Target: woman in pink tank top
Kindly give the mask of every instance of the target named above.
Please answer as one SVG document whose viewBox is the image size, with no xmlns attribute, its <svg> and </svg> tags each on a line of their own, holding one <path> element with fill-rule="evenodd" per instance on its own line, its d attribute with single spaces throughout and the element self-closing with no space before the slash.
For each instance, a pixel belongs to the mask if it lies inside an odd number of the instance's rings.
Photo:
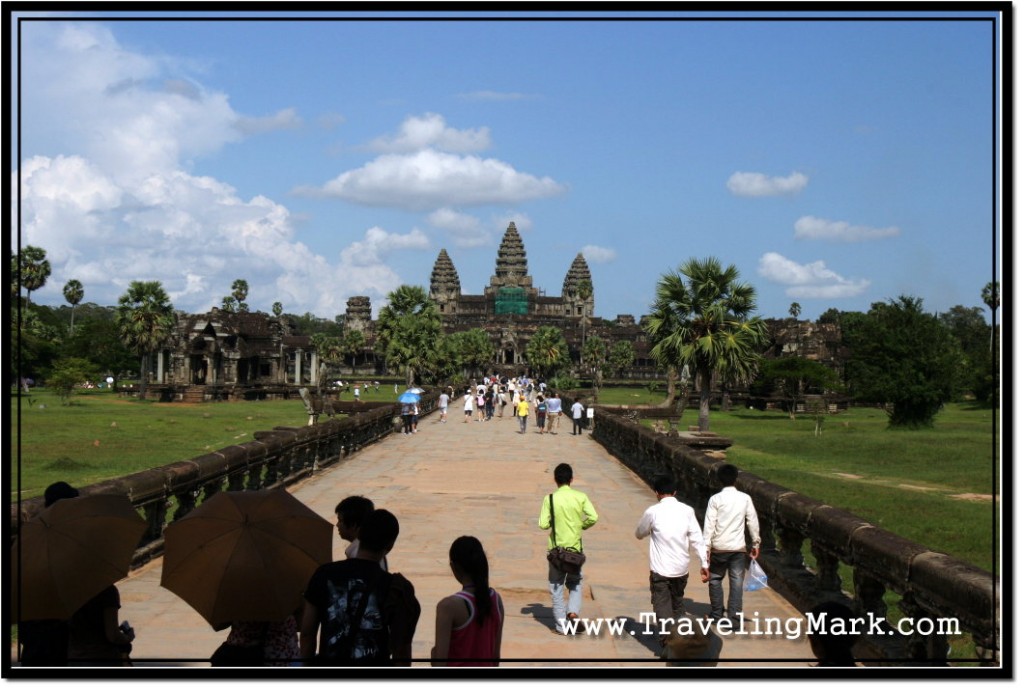
<svg viewBox="0 0 1024 691">
<path fill-rule="evenodd" d="M 431 652 L 432 666 L 497 666 L 500 656 L 501 640 L 504 616 L 501 598 L 489 585 L 489 567 L 482 545 L 476 537 L 462 536 L 455 540 L 450 549 L 450 565 L 454 576 L 463 586 L 462 590 L 438 602 L 436 614 L 435 645 Z"/>
</svg>

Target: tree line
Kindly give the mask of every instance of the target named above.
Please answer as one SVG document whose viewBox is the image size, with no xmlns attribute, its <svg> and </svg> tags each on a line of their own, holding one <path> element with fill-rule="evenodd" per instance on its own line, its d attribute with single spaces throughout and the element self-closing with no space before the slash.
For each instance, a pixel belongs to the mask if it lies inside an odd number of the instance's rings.
<svg viewBox="0 0 1024 691">
<path fill-rule="evenodd" d="M 980 296 L 991 312 L 991 325 L 986 322 L 982 307 L 956 306 L 939 315 L 924 312 L 921 299 L 906 295 L 873 304 L 867 312 L 842 312 L 832 307 L 819 317 L 818 324 L 838 324 L 846 356 L 841 373 L 796 355 L 765 359 L 767 338 L 764 320 L 756 314 L 756 289 L 741 280 L 735 265 L 724 266 L 717 258 L 690 259 L 658 279 L 650 313 L 642 325 L 651 341 L 651 357 L 667 373 L 669 397 L 678 397 L 677 386 L 693 384 L 699 393 L 698 425 L 709 430 L 712 394 L 715 389 L 749 389 L 751 393 L 780 394 L 795 400 L 808 393 L 842 392 L 860 403 L 885 405 L 893 427 L 929 426 L 942 405 L 970 394 L 976 401 L 998 405 L 997 311 L 1000 299 L 998 281 L 985 285 Z M 133 281 L 114 308 L 81 302 L 86 294 L 80 280 L 69 280 L 62 291 L 69 306 L 56 308 L 31 304 L 31 293 L 43 287 L 52 271 L 43 249 L 28 245 L 12 256 L 12 295 L 20 307 L 12 311 L 13 369 L 21 379 L 38 378 L 68 394 L 76 383 L 108 375 L 119 378 L 135 370 L 148 372 L 149 358 L 170 335 L 177 315 L 159 281 Z M 446 382 L 483 372 L 497 359 L 488 334 L 482 329 L 443 334 L 440 313 L 423 287 L 403 285 L 390 293 L 378 316 L 374 350 L 391 372 L 404 376 L 408 384 Z M 525 358 L 533 371 L 559 389 L 578 389 L 580 376 L 591 378 L 596 393 L 604 376 L 620 374 L 635 361 L 632 343 L 621 341 L 610 347 L 600 336 L 584 336 L 579 362 L 570 362 L 568 344 L 559 328 L 541 326 L 527 344 Z M 308 334 L 323 363 L 355 369 L 370 347 L 361 331 L 344 328 L 344 314 L 327 321 L 309 313 L 290 316 L 300 333 Z M 237 278 L 220 307 L 229 312 L 247 312 L 248 282 Z M 802 307 L 793 302 L 788 313 L 797 320 Z M 285 313 L 281 303 L 275 302 L 271 311 L 278 317 Z"/>
</svg>

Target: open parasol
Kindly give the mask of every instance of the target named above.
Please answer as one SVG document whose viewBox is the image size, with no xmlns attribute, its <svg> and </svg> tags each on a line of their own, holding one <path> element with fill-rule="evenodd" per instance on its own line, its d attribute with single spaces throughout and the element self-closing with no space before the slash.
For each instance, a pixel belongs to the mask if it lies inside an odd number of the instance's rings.
<svg viewBox="0 0 1024 691">
<path fill-rule="evenodd" d="M 146 529 L 146 524 L 125 495 L 99 494 L 60 500 L 22 525 L 19 536 L 11 546 L 12 610 L 19 621 L 43 619 L 68 619 L 91 598 L 128 574 L 132 557 Z"/>
<path fill-rule="evenodd" d="M 165 547 L 161 585 L 181 597 L 215 628 L 233 621 L 282 621 L 300 606 L 305 587 L 316 568 L 332 559 L 332 525 L 283 489 L 219 493 L 164 529 Z"/>
</svg>

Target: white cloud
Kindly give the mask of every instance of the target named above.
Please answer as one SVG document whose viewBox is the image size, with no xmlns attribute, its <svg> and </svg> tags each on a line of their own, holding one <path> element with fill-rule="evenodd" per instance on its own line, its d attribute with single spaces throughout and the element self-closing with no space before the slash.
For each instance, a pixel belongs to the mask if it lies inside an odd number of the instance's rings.
<svg viewBox="0 0 1024 691">
<path fill-rule="evenodd" d="M 855 226 L 843 221 L 832 221 L 811 216 L 803 216 L 795 222 L 795 235 L 796 239 L 824 240 L 838 242 L 860 242 L 898 236 L 901 232 L 898 227 L 875 228 L 864 226 Z"/>
<path fill-rule="evenodd" d="M 367 230 L 363 240 L 355 242 L 345 249 L 340 254 L 343 264 L 352 267 L 368 267 L 380 264 L 394 251 L 409 249 L 429 249 L 429 240 L 423 232 L 414 228 L 410 233 L 403 235 L 390 233 L 378 227 L 374 227 Z"/>
<path fill-rule="evenodd" d="M 806 175 L 795 172 L 786 177 L 770 177 L 762 173 L 748 172 L 735 172 L 727 182 L 727 187 L 734 195 L 752 197 L 790 195 L 798 193 L 806 187 L 808 180 Z"/>
<path fill-rule="evenodd" d="M 372 141 L 368 147 L 372 150 L 387 153 L 409 153 L 427 149 L 433 149 L 455 153 L 467 153 L 486 150 L 491 146 L 489 129 L 485 127 L 474 130 L 457 130 L 447 126 L 444 118 L 439 114 L 427 113 L 419 117 L 409 117 L 403 122 L 397 135 L 380 137 Z"/>
<path fill-rule="evenodd" d="M 474 156 L 459 156 L 429 149 L 408 155 L 388 154 L 379 157 L 360 168 L 343 173 L 317 190 L 299 189 L 300 193 L 323 194 L 370 206 L 395 207 L 421 211 L 452 206 L 467 206 L 514 203 L 562 194 L 566 188 L 548 177 L 540 178 L 516 171 L 511 165 L 493 158 L 484 159 Z"/>
<path fill-rule="evenodd" d="M 445 229 L 457 247 L 466 248 L 485 246 L 492 243 L 491 233 L 482 226 L 480 219 L 470 215 L 455 211 L 449 208 L 442 208 L 431 213 L 428 217 L 428 221 L 435 227 Z"/>
<path fill-rule="evenodd" d="M 590 263 L 594 263 L 601 264 L 613 261 L 617 255 L 615 251 L 611 249 L 593 245 L 586 245 L 581 250 L 586 260 Z"/>
<path fill-rule="evenodd" d="M 270 116 L 260 117 L 254 117 L 240 116 L 236 122 L 236 127 L 243 133 L 247 135 L 258 134 L 283 129 L 298 129 L 302 124 L 302 120 L 294 108 L 286 108 Z"/>
<path fill-rule="evenodd" d="M 802 265 L 774 252 L 769 252 L 760 257 L 758 274 L 771 282 L 788 286 L 785 291 L 787 296 L 797 298 L 844 298 L 853 297 L 864 293 L 870 284 L 868 280 L 850 280 L 827 268 L 822 260 Z"/>
</svg>

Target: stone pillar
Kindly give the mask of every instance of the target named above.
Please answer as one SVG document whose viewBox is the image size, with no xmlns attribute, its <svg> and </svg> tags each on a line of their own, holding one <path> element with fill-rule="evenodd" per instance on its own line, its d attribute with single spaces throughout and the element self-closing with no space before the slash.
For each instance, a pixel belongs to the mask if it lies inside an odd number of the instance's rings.
<svg viewBox="0 0 1024 691">
<path fill-rule="evenodd" d="M 318 354 L 316 350 L 311 351 L 311 363 L 310 370 L 311 384 L 315 389 L 319 383 Z"/>
<path fill-rule="evenodd" d="M 165 354 L 163 350 L 159 350 L 157 354 L 157 384 L 164 384 L 164 356 Z"/>
<path fill-rule="evenodd" d="M 303 351 L 300 347 L 295 350 L 295 365 L 294 382 L 296 386 L 301 386 L 302 382 L 301 378 L 302 374 L 302 363 Z"/>
</svg>

